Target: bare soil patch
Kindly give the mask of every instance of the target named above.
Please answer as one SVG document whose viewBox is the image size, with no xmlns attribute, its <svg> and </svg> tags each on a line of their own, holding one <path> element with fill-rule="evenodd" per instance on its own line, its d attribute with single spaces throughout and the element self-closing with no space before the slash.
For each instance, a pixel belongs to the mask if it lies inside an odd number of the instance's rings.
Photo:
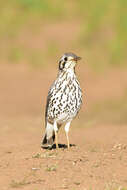
<svg viewBox="0 0 127 190">
<path fill-rule="evenodd" d="M 29 190 L 60 190 L 64 189 L 73 190 L 118 190 L 127 188 L 127 125 L 117 124 L 117 125 L 101 123 L 103 124 L 96 123 L 88 125 L 84 122 L 85 114 L 94 103 L 99 100 L 104 100 L 107 98 L 118 98 L 125 94 L 127 78 L 126 71 L 112 71 L 108 72 L 102 76 L 98 76 L 93 73 L 83 65 L 78 69 L 78 73 L 84 93 L 84 103 L 78 117 L 73 123 L 70 132 L 70 142 L 75 145 L 69 151 L 65 148 L 61 148 L 58 150 L 43 150 L 40 146 L 42 136 L 44 129 L 44 110 L 47 93 L 50 85 L 56 75 L 56 68 L 47 68 L 38 70 L 34 70 L 25 65 L 1 65 L 0 72 L 0 126 L 0 131 L 1 135 L 0 142 L 0 190 L 7 190 L 20 189 Z M 66 137 L 63 129 L 61 129 L 59 135 L 59 143 L 66 144 Z"/>
</svg>

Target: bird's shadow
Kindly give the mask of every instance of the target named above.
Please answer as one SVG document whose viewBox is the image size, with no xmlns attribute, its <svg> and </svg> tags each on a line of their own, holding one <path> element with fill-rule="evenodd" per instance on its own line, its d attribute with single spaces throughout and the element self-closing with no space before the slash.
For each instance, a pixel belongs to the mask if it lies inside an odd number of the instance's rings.
<svg viewBox="0 0 127 190">
<path fill-rule="evenodd" d="M 43 147 L 43 146 L 40 148 L 51 150 L 56 149 L 56 144 L 53 144 L 50 148 L 49 146 Z M 69 148 L 68 147 L 66 144 L 58 144 L 58 148 L 65 149 Z M 74 144 L 70 144 L 70 148 L 71 147 L 77 146 Z"/>
</svg>

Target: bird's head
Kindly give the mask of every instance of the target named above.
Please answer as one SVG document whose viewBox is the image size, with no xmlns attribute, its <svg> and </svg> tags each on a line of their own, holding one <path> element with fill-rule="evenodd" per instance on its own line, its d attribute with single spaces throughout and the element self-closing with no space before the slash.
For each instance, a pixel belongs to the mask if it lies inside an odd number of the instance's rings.
<svg viewBox="0 0 127 190">
<path fill-rule="evenodd" d="M 81 57 L 79 57 L 76 55 L 72 53 L 65 53 L 61 58 L 59 62 L 59 70 L 62 71 L 67 71 L 69 69 L 74 69 L 77 62 L 77 61 L 81 59 Z"/>
</svg>

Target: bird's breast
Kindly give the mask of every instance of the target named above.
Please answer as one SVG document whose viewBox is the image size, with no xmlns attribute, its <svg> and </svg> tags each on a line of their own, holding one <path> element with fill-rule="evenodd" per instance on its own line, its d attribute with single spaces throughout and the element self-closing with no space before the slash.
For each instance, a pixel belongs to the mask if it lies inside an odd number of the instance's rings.
<svg viewBox="0 0 127 190">
<path fill-rule="evenodd" d="M 75 76 L 71 77 L 69 77 L 63 76 L 65 77 L 60 77 L 56 80 L 52 89 L 51 88 L 51 93 L 49 102 L 48 111 L 48 117 L 53 119 L 64 121 L 72 118 L 76 116 L 80 108 L 82 101 L 82 94 L 80 86 Z"/>
</svg>

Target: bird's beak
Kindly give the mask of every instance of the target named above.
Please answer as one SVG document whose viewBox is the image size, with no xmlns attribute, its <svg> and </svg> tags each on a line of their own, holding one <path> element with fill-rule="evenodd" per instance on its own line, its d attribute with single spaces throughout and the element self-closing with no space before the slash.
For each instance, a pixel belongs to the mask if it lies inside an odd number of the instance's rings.
<svg viewBox="0 0 127 190">
<path fill-rule="evenodd" d="M 81 60 L 81 57 L 78 57 L 78 56 L 73 60 L 77 61 Z"/>
</svg>

